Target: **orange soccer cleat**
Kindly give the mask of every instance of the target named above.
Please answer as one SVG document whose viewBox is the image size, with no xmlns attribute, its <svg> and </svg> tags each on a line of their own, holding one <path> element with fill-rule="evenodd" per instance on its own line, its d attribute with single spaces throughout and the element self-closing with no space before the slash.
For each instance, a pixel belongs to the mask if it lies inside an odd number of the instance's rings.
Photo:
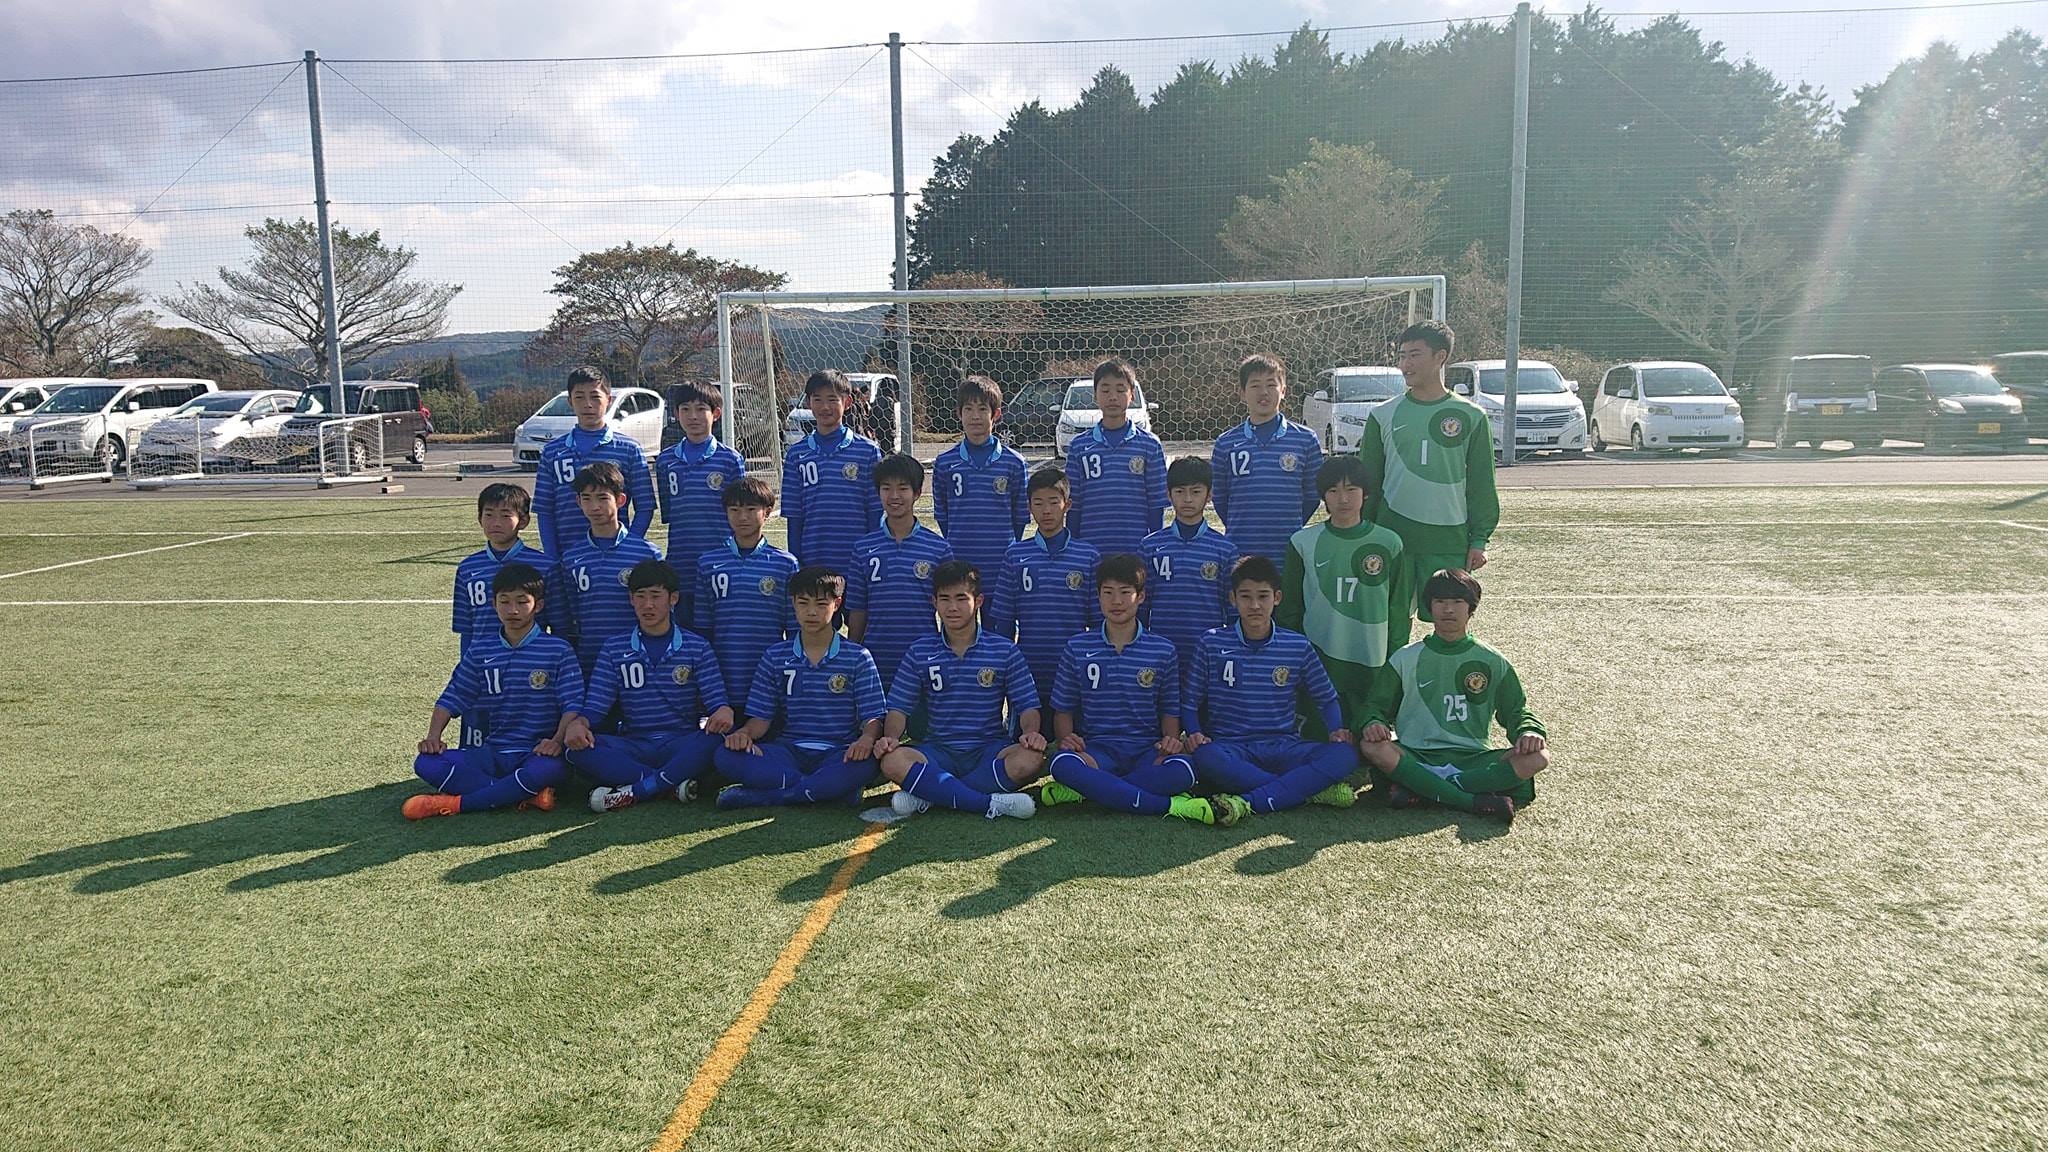
<svg viewBox="0 0 2048 1152">
<path fill-rule="evenodd" d="M 454 815 L 460 812 L 460 796 L 440 793 L 429 793 L 410 797 L 403 803 L 402 814 L 407 820 L 418 820 L 434 816 Z"/>
<path fill-rule="evenodd" d="M 531 809 L 543 812 L 551 812 L 555 807 L 556 800 L 554 789 L 550 787 L 545 787 L 528 799 L 518 803 L 517 809 L 522 811 Z"/>
</svg>

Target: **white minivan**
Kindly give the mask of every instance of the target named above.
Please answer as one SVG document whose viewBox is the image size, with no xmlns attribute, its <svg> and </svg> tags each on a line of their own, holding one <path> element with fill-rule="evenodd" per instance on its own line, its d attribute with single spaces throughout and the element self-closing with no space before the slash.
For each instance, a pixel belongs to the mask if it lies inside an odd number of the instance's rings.
<svg viewBox="0 0 2048 1152">
<path fill-rule="evenodd" d="M 1546 361 L 1523 358 L 1518 364 L 1515 442 L 1519 451 L 1582 451 L 1586 444 L 1586 413 L 1575 386 Z M 1504 439 L 1505 360 L 1472 360 L 1446 366 L 1445 382 L 1450 391 L 1469 398 L 1486 412 L 1497 447 Z"/>
<path fill-rule="evenodd" d="M 89 456 L 98 470 L 110 472 L 117 468 L 148 428 L 194 397 L 218 390 L 214 381 L 192 378 L 137 378 L 71 383 L 57 390 L 31 415 L 19 418 L 10 433 L 11 440 L 33 435 L 37 452 L 66 457 Z"/>
<path fill-rule="evenodd" d="M 1370 409 L 1401 394 L 1405 389 L 1405 379 L 1398 368 L 1378 366 L 1343 366 L 1321 372 L 1317 390 L 1303 400 L 1303 423 L 1321 436 L 1326 453 L 1349 453 L 1359 450 L 1354 436 Z"/>
<path fill-rule="evenodd" d="M 1731 450 L 1747 446 L 1746 431 L 1740 406 L 1710 367 L 1690 361 L 1646 361 L 1622 364 L 1606 372 L 1595 400 L 1588 434 L 1593 452 L 1603 451 L 1610 445 L 1627 444 L 1636 450 L 1676 450 L 1688 447 Z"/>
</svg>

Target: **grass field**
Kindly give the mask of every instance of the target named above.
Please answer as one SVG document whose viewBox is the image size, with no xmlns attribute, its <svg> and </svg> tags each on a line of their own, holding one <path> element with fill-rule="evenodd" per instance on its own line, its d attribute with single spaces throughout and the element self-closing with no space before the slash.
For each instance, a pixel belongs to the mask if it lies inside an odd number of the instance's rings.
<svg viewBox="0 0 2048 1152">
<path fill-rule="evenodd" d="M 2048 1141 L 2048 494 L 2018 487 L 1509 492 L 1477 630 L 1516 660 L 1559 761 L 1512 832 L 1444 812 L 1302 811 L 1218 829 L 1061 808 L 1022 822 L 930 815 L 889 829 L 695 1132 L 692 1149 L 1437 1148 L 2014 1149 Z M 848 809 L 742 814 L 664 803 L 597 818 L 580 805 L 406 824 L 410 752 L 453 655 L 446 602 L 454 564 L 477 545 L 469 509 L 459 501 L 132 501 L 0 505 L 0 622 L 11 650 L 0 691 L 12 801 L 0 807 L 0 1145 L 28 1149 L 640 1149 L 654 1144 L 697 1071 L 839 870 L 862 826 Z"/>
</svg>

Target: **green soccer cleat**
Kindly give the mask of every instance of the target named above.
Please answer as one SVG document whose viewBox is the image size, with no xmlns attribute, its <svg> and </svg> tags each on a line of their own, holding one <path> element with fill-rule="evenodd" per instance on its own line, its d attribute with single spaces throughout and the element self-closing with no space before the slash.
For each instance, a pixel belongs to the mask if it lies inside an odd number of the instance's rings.
<svg viewBox="0 0 2048 1152">
<path fill-rule="evenodd" d="M 1208 798 L 1208 802 L 1214 813 L 1214 822 L 1219 826 L 1230 827 L 1240 822 L 1243 818 L 1252 814 L 1252 808 L 1242 797 L 1232 794 L 1218 794 Z"/>
<path fill-rule="evenodd" d="M 1181 793 L 1170 798 L 1169 816 L 1213 826 L 1217 821 L 1216 812 L 1209 800 Z"/>
<path fill-rule="evenodd" d="M 1355 804 L 1358 795 L 1350 784 L 1339 781 L 1308 798 L 1308 803 L 1336 808 L 1349 808 Z"/>
<path fill-rule="evenodd" d="M 1057 781 L 1047 781 L 1040 789 L 1037 801 L 1039 805 L 1048 807 L 1081 802 L 1086 798 L 1074 789 Z"/>
</svg>

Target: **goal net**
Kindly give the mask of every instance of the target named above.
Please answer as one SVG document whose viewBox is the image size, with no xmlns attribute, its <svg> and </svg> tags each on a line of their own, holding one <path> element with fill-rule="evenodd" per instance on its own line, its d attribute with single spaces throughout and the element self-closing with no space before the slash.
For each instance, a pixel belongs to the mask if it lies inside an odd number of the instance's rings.
<svg viewBox="0 0 2048 1152">
<path fill-rule="evenodd" d="M 1345 366 L 1391 364 L 1393 342 L 1404 325 L 1445 315 L 1445 277 L 1417 275 L 1347 279 L 1106 287 L 941 289 L 867 293 L 819 292 L 725 293 L 718 300 L 720 371 L 731 390 L 726 409 L 740 416 L 742 436 L 775 442 L 772 456 L 810 428 L 801 383 L 812 370 L 836 368 L 853 376 L 856 398 L 850 421 L 885 447 L 933 455 L 960 436 L 954 400 L 959 380 L 968 373 L 986 375 L 1001 385 L 1006 403 L 1000 434 L 1034 458 L 1052 454 L 1060 413 L 1082 399 L 1068 394 L 1107 356 L 1122 356 L 1135 365 L 1153 432 L 1164 441 L 1205 444 L 1243 417 L 1236 391 L 1236 365 L 1253 352 L 1278 356 L 1289 366 L 1289 414 L 1297 417 L 1328 371 Z"/>
</svg>

